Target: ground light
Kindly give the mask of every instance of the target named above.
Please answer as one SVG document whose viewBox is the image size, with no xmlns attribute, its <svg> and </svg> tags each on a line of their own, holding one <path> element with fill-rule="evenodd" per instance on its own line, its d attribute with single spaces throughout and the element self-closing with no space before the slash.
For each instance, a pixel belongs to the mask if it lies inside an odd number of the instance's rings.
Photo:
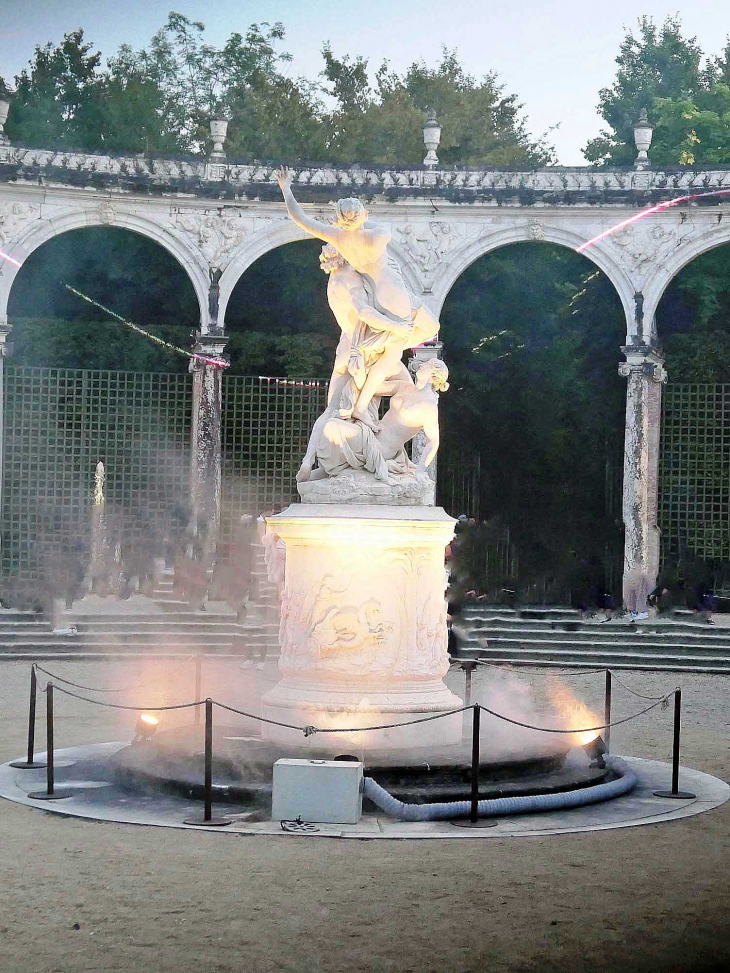
<svg viewBox="0 0 730 973">
<path fill-rule="evenodd" d="M 608 753 L 608 749 L 602 737 L 599 735 L 592 740 L 581 747 L 591 760 L 591 768 L 598 768 L 602 769 L 606 767 L 606 763 L 604 759 L 604 754 Z"/>
<path fill-rule="evenodd" d="M 134 736 L 132 740 L 133 744 L 149 741 L 155 733 L 159 724 L 159 720 L 150 714 L 141 714 L 136 723 Z"/>
</svg>

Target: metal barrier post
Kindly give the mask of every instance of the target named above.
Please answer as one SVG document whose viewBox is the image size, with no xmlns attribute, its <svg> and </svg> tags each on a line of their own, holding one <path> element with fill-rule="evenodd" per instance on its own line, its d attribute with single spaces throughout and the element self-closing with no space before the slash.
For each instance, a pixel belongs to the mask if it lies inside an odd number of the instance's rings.
<svg viewBox="0 0 730 973">
<path fill-rule="evenodd" d="M 202 818 L 198 816 L 193 816 L 184 820 L 184 824 L 199 825 L 214 827 L 220 827 L 231 823 L 231 818 L 213 818 L 212 813 L 212 754 L 213 732 L 213 701 L 210 697 L 205 699 L 205 757 L 204 780 L 204 810 Z"/>
<path fill-rule="evenodd" d="M 200 653 L 198 653 L 195 664 L 195 692 L 194 697 L 195 701 L 200 700 L 202 689 L 202 657 Z M 200 722 L 200 707 L 195 707 L 194 722 L 197 726 Z"/>
<path fill-rule="evenodd" d="M 470 820 L 473 825 L 478 821 L 479 781 L 480 749 L 480 715 L 481 709 L 479 704 L 475 704 L 473 710 L 472 749 L 471 790 L 471 799 Z"/>
<path fill-rule="evenodd" d="M 472 660 L 467 660 L 462 662 L 461 663 L 461 667 L 465 674 L 465 685 L 464 702 L 466 706 L 472 706 L 472 681 L 473 673 L 476 668 L 477 662 Z"/>
<path fill-rule="evenodd" d="M 37 680 L 35 663 L 31 667 L 29 710 L 27 759 L 11 762 L 10 766 L 22 769 L 33 769 L 46 767 L 45 762 L 34 760 L 34 747 L 37 697 Z"/>
<path fill-rule="evenodd" d="M 654 792 L 655 796 L 674 799 L 693 799 L 697 797 L 693 792 L 679 791 L 679 766 L 680 744 L 681 714 L 681 689 L 675 690 L 674 709 L 673 732 L 672 775 L 672 787 L 671 791 L 658 791 Z"/>
<path fill-rule="evenodd" d="M 55 790 L 54 745 L 54 687 L 50 681 L 46 687 L 46 718 L 47 752 L 46 772 L 47 787 L 45 792 L 29 792 L 28 797 L 35 800 L 57 800 L 73 796 L 73 792 L 69 790 Z"/>
<path fill-rule="evenodd" d="M 480 720 L 481 708 L 479 704 L 474 704 L 472 708 L 473 715 L 472 724 L 472 751 L 470 797 L 470 813 L 468 819 L 452 820 L 452 824 L 459 827 L 486 828 L 497 826 L 498 822 L 491 818 L 479 818 L 479 799 L 480 738 Z"/>
<path fill-rule="evenodd" d="M 605 730 L 603 736 L 606 745 L 607 751 L 610 751 L 611 719 L 612 689 L 612 675 L 611 671 L 607 669 L 605 675 L 605 694 L 604 717 Z"/>
</svg>

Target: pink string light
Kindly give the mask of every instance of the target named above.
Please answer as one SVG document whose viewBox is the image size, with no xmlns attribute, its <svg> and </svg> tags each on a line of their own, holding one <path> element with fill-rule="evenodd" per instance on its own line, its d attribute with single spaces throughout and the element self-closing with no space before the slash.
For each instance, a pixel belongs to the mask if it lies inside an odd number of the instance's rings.
<svg viewBox="0 0 730 973">
<path fill-rule="evenodd" d="M 146 331 L 137 325 L 125 319 L 102 304 L 89 297 L 70 285 L 64 283 L 65 288 L 83 300 L 105 312 L 121 323 L 163 347 L 189 358 L 219 368 L 227 368 L 230 364 L 226 359 L 214 356 L 209 356 L 188 351 L 172 344 Z"/>
<path fill-rule="evenodd" d="M 670 200 L 666 200 L 639 212 L 627 218 L 612 226 L 575 248 L 576 252 L 582 253 L 594 244 L 629 225 L 633 224 L 650 215 L 678 205 L 708 196 L 730 195 L 730 189 L 722 189 L 697 194 L 689 195 Z"/>
<path fill-rule="evenodd" d="M 1 250 L 0 251 L 0 258 L 6 260 L 18 268 L 22 266 L 21 262 L 17 261 L 16 259 L 12 257 L 8 254 Z"/>
</svg>

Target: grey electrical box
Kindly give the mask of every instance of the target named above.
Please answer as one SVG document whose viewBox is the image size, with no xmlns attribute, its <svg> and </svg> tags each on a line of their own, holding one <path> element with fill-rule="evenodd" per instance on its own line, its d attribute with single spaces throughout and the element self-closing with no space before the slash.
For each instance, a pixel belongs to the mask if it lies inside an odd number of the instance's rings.
<svg viewBox="0 0 730 973">
<path fill-rule="evenodd" d="M 298 817 L 304 821 L 339 824 L 356 824 L 360 819 L 362 812 L 363 766 L 361 762 L 347 761 L 293 759 L 282 758 L 276 761 L 273 769 L 272 820 L 294 820 Z"/>
</svg>

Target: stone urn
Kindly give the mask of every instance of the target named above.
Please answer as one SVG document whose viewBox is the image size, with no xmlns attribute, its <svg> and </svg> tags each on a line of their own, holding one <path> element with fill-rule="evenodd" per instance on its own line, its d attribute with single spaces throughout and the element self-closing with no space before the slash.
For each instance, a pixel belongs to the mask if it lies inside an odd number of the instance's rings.
<svg viewBox="0 0 730 973">
<path fill-rule="evenodd" d="M 213 144 L 210 156 L 213 159 L 225 159 L 225 153 L 223 148 L 223 144 L 227 136 L 228 119 L 220 115 L 209 120 L 211 140 Z"/>
<path fill-rule="evenodd" d="M 10 101 L 5 97 L 0 96 L 0 144 L 8 144 L 9 140 L 4 132 L 4 125 L 8 116 L 10 105 Z"/>
</svg>

